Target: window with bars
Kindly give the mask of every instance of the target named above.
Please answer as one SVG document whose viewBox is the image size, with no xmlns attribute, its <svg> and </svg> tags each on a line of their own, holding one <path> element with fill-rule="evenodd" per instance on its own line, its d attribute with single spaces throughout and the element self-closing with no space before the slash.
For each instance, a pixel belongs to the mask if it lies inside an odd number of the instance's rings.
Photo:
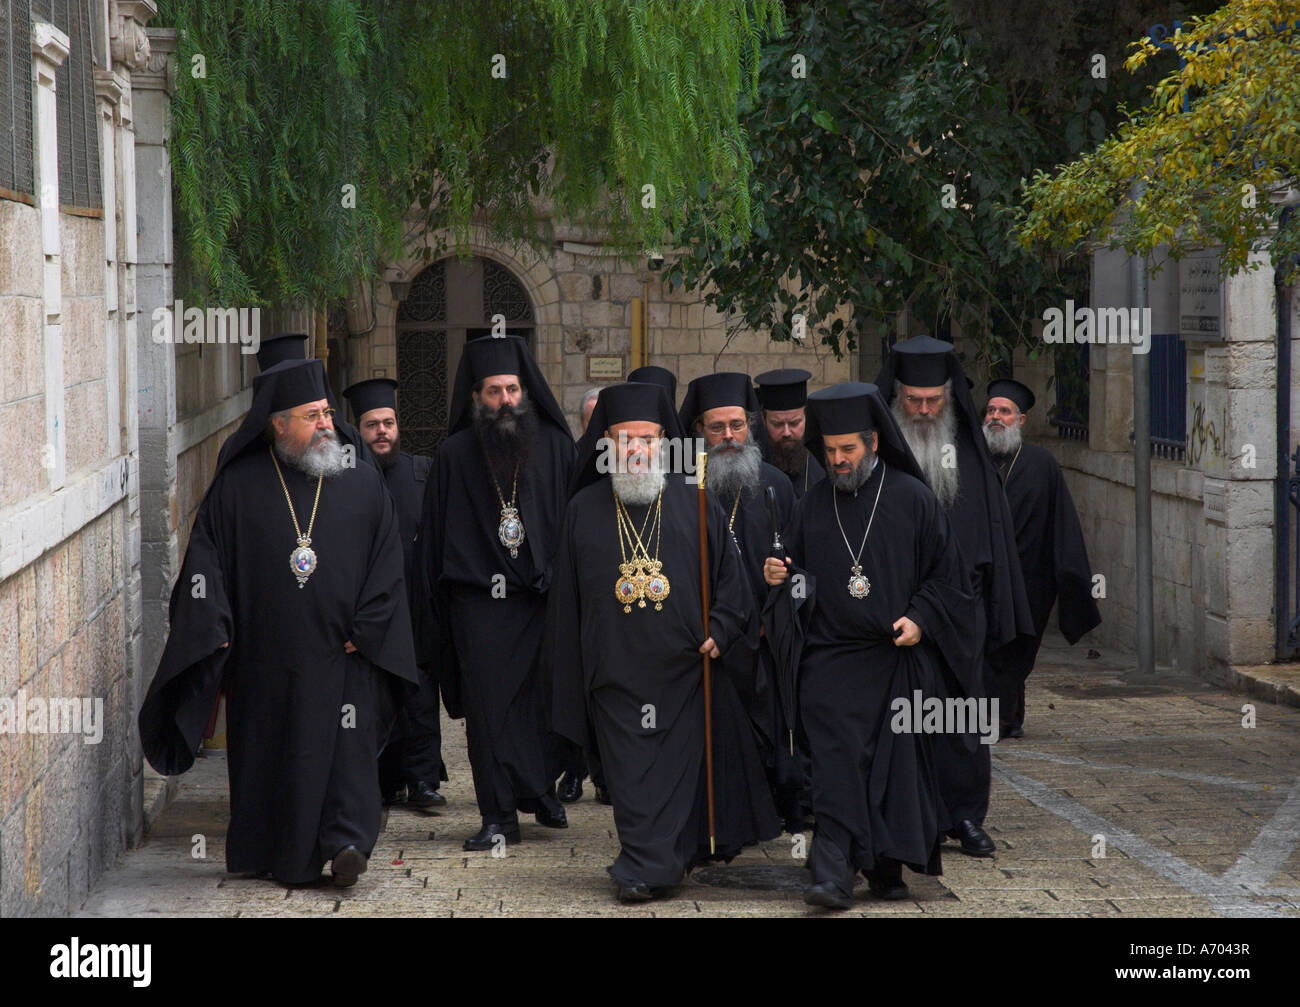
<svg viewBox="0 0 1300 1007">
<path fill-rule="evenodd" d="M 0 198 L 15 198 L 34 203 L 35 192 L 31 60 L 31 22 L 29 0 L 0 0 Z"/>
<path fill-rule="evenodd" d="M 1089 344 L 1085 343 L 1056 345 L 1053 355 L 1056 402 L 1050 421 L 1057 429 L 1060 438 L 1087 442 L 1089 435 L 1090 385 L 1090 365 Z"/>
<path fill-rule="evenodd" d="M 90 0 L 37 0 L 31 4 L 33 13 L 39 12 L 69 37 L 70 53 L 56 72 L 58 158 L 59 162 L 59 192 L 61 208 L 102 209 L 97 122 L 92 48 L 93 24 Z"/>
<path fill-rule="evenodd" d="M 1186 423 L 1186 399 L 1187 389 L 1185 344 L 1177 334 L 1151 336 L 1150 371 L 1151 452 L 1154 457 L 1184 460 L 1187 442 Z"/>
</svg>

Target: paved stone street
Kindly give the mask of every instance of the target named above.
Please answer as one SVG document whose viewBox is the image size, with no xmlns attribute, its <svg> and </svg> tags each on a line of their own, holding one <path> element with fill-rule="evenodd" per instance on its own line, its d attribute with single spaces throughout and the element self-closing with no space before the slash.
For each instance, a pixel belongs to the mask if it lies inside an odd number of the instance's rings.
<svg viewBox="0 0 1300 1007">
<path fill-rule="evenodd" d="M 1131 661 L 1086 660 L 1084 650 L 1048 640 L 1030 684 L 1026 736 L 994 747 L 994 786 L 987 828 L 1000 849 L 993 860 L 974 860 L 946 846 L 942 878 L 905 875 L 914 898 L 897 904 L 877 901 L 860 884 L 852 915 L 973 916 L 1300 916 L 1300 711 L 1189 682 L 1136 685 L 1127 680 Z M 436 817 L 393 808 L 365 876 L 348 892 L 323 886 L 288 889 L 272 882 L 234 878 L 224 872 L 224 832 L 228 806 L 224 758 L 201 759 L 139 849 L 128 852 L 91 893 L 82 916 L 639 916 L 755 916 L 822 915 L 802 905 L 799 891 L 807 879 L 789 836 L 750 850 L 727 866 L 700 867 L 673 898 L 631 908 L 617 905 L 605 869 L 618 851 L 609 808 L 594 803 L 588 781 L 582 801 L 569 807 L 568 831 L 545 830 L 523 817 L 524 842 L 502 858 L 461 852 L 461 841 L 479 827 L 464 750 L 464 722 L 444 722 L 444 751 L 453 780 L 442 788 L 451 803 Z M 1242 706 L 1255 703 L 1256 727 L 1244 729 Z M 206 837 L 206 861 L 191 856 L 196 834 Z"/>
</svg>

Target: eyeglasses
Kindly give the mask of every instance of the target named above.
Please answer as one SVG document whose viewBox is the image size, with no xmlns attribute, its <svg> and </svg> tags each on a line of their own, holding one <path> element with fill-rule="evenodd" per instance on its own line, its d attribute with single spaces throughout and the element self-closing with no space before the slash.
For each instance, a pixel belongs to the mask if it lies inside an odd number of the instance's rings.
<svg viewBox="0 0 1300 1007">
<path fill-rule="evenodd" d="M 323 419 L 333 420 L 336 410 L 332 408 L 319 409 L 303 414 L 290 414 L 292 417 L 306 421 L 309 425 L 316 425 Z"/>
<path fill-rule="evenodd" d="M 710 435 L 719 436 L 729 429 L 734 434 L 739 434 L 745 431 L 748 425 L 746 421 L 741 419 L 736 419 L 728 423 L 720 421 L 708 424 L 705 429 Z"/>
</svg>

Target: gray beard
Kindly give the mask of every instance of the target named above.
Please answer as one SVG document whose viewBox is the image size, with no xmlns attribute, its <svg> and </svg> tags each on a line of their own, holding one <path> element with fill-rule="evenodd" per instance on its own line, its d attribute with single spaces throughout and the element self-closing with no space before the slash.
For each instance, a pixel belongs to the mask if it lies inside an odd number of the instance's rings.
<svg viewBox="0 0 1300 1007">
<path fill-rule="evenodd" d="M 909 445 L 926 479 L 944 508 L 949 510 L 956 501 L 959 493 L 959 471 L 957 465 L 950 468 L 943 466 L 944 448 L 951 444 L 955 452 L 957 446 L 955 406 L 950 399 L 937 420 L 927 420 L 920 417 L 907 417 L 900 396 L 895 398 L 892 410 Z"/>
<path fill-rule="evenodd" d="M 983 428 L 985 438 L 991 452 L 996 456 L 1003 457 L 1012 455 L 1022 446 L 1022 431 L 1019 425 L 1006 427 L 996 432 L 990 429 L 989 425 L 985 424 Z"/>
<path fill-rule="evenodd" d="M 659 495 L 665 484 L 665 475 L 661 469 L 656 468 L 642 472 L 612 472 L 610 476 L 614 492 L 625 504 L 647 505 L 653 502 Z"/>
<path fill-rule="evenodd" d="M 839 491 L 847 493 L 854 493 L 863 486 L 870 476 L 875 455 L 868 451 L 848 473 L 839 473 L 831 469 L 829 473 L 834 488 Z"/>
<path fill-rule="evenodd" d="M 709 448 L 706 475 L 707 484 L 717 495 L 731 499 L 744 490 L 757 487 L 761 473 L 761 451 L 758 445 L 751 441 L 734 448 L 724 448 L 722 442 Z"/>
<path fill-rule="evenodd" d="M 344 451 L 333 431 L 319 430 L 313 434 L 312 441 L 303 451 L 296 453 L 289 451 L 278 439 L 275 444 L 276 455 L 287 464 L 312 477 L 332 477 L 342 472 L 346 467 Z M 317 447 L 323 439 L 327 443 L 322 447 Z"/>
</svg>

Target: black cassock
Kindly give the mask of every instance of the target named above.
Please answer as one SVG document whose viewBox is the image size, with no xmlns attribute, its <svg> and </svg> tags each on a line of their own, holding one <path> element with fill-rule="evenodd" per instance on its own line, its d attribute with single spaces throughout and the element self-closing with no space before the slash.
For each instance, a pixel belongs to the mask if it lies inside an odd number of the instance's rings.
<svg viewBox="0 0 1300 1007">
<path fill-rule="evenodd" d="M 967 667 L 953 667 L 953 675 L 946 677 L 949 696 L 983 699 L 991 694 L 992 678 L 987 653 L 1015 638 L 1018 626 L 1029 621 L 1020 573 L 1007 562 L 1016 558 L 1010 514 L 992 463 L 976 448 L 973 437 L 977 436 L 959 411 L 957 427 L 958 497 L 947 513 L 973 595 L 982 602 L 976 607 Z M 943 794 L 953 824 L 967 819 L 981 826 L 987 814 L 991 777 L 991 747 L 982 743 L 975 729 L 963 734 L 943 735 L 934 746 Z"/>
<path fill-rule="evenodd" d="M 392 466 L 381 466 L 385 482 L 396 506 L 404 560 L 405 579 L 420 672 L 418 687 L 403 697 L 393 736 L 381 756 L 379 766 L 381 788 L 388 794 L 402 785 L 423 781 L 435 786 L 448 779 L 442 759 L 437 680 L 423 615 L 427 592 L 423 583 L 423 571 L 417 561 L 417 540 L 425 493 L 433 461 L 432 457 L 399 452 Z"/>
<path fill-rule="evenodd" d="M 517 504 L 526 535 L 514 558 L 498 539 L 501 508 L 477 431 L 471 425 L 450 436 L 440 448 L 426 495 L 421 532 L 424 565 L 436 621 L 436 649 L 441 690 L 450 716 L 466 718 L 467 746 L 480 812 L 485 822 L 510 823 L 518 811 L 535 812 L 537 799 L 553 788 L 559 758 L 545 727 L 543 696 L 538 673 L 550 572 L 576 451 L 571 437 L 544 420 L 539 425 L 526 467 L 518 475 Z M 508 502 L 512 487 L 505 485 L 500 490 Z"/>
<path fill-rule="evenodd" d="M 737 648 L 723 663 L 729 666 L 731 677 L 763 741 L 762 752 L 779 815 L 792 823 L 806 814 L 808 762 L 804 753 L 790 754 L 789 731 L 783 711 L 770 648 L 765 638 L 760 638 L 757 647 L 751 650 Z M 794 495 L 789 476 L 765 461 L 761 466 L 759 488 L 735 498 L 718 498 L 730 520 L 733 505 L 736 509 L 732 529 L 752 591 L 755 611 L 760 612 L 768 594 L 762 571 L 764 560 L 772 551 L 773 527 L 765 496 L 766 487 L 773 487 L 776 494 L 777 527 L 783 531 L 787 525 L 794 505 Z"/>
<path fill-rule="evenodd" d="M 1024 682 L 1032 670 L 1054 604 L 1059 602 L 1058 623 L 1062 634 L 1071 645 L 1102 622 L 1092 591 L 1092 575 L 1079 519 L 1059 465 L 1048 450 L 1025 442 L 1013 466 L 1011 456 L 997 458 L 1014 523 L 1019 556 L 1033 619 L 1035 637 L 1021 637 L 992 656 L 991 663 L 1003 721 L 1019 726 L 1024 722 Z"/>
<path fill-rule="evenodd" d="M 934 761 L 935 736 L 892 731 L 893 700 L 945 696 L 944 676 L 956 665 L 970 661 L 975 604 L 951 536 L 949 521 L 933 494 L 918 480 L 880 461 L 857 495 L 837 492 L 828 479 L 814 486 L 796 506 L 786 544 L 791 561 L 811 575 L 816 585 L 816 604 L 807 627 L 798 687 L 800 721 L 809 741 L 812 763 L 812 804 L 817 828 L 808 863 L 815 882 L 829 881 L 851 893 L 856 871 L 871 869 L 880 856 L 898 860 L 923 873 L 941 874 L 940 844 L 946 823 Z M 855 553 L 862 543 L 879 489 L 879 504 L 860 563 L 871 587 L 865 598 L 854 598 L 848 590 L 852 561 L 845 535 Z M 913 647 L 895 646 L 892 625 L 905 615 L 921 627 L 922 641 Z"/>
<path fill-rule="evenodd" d="M 826 474 L 825 469 L 810 452 L 805 455 L 805 465 L 800 473 L 789 475 L 795 499 L 801 499 L 813 485 L 825 478 Z"/>
<path fill-rule="evenodd" d="M 288 562 L 297 537 L 269 449 L 256 442 L 219 469 L 200 509 L 171 601 L 169 639 L 138 719 L 145 755 L 157 771 L 171 776 L 189 769 L 220 685 L 226 692 L 231 815 L 227 836 L 227 868 L 232 872 L 268 872 L 287 884 L 318 879 L 324 863 L 349 844 L 369 854 L 377 838 L 382 813 L 376 767 L 379 745 L 393 715 L 393 676 L 414 684 L 416 672 L 396 511 L 376 469 L 364 463 L 325 480 L 310 541 L 319 565 L 301 589 Z M 311 516 L 318 480 L 280 463 L 303 532 Z M 344 653 L 349 640 L 358 652 Z"/>
<path fill-rule="evenodd" d="M 700 596 L 697 490 L 679 475 L 669 474 L 663 496 L 659 556 L 671 587 L 660 612 L 650 603 L 626 613 L 614 593 L 621 560 L 611 482 L 604 478 L 578 492 L 570 503 L 557 553 L 548 613 L 548 663 L 553 679 L 552 729 L 577 744 L 585 746 L 588 716 L 596 735 L 622 849 L 609 873 L 622 885 L 673 886 L 697 862 L 709 858 L 702 664 L 698 649 L 704 640 Z M 747 844 L 777 836 L 781 829 L 773 808 L 752 727 L 728 674 L 715 660 L 712 681 L 714 771 L 717 857 L 730 860 Z M 710 495 L 707 503 L 710 582 L 710 634 L 725 657 L 734 647 L 753 647 L 757 629 L 751 590 L 727 531 L 727 514 Z M 629 515 L 639 531 L 649 507 L 628 505 Z"/>
</svg>

